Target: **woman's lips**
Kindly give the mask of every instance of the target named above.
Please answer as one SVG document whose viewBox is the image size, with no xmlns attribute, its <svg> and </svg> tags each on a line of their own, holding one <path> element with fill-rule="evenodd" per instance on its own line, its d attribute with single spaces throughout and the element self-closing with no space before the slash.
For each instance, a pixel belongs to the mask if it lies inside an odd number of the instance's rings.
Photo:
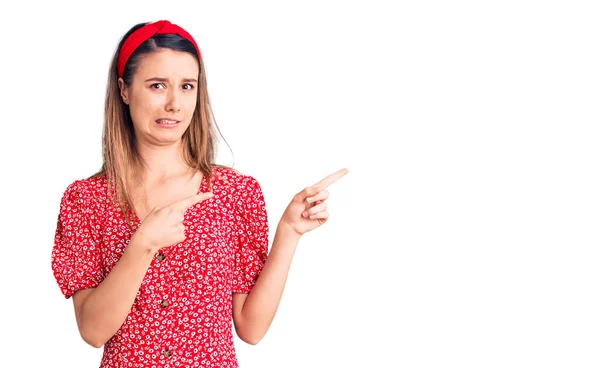
<svg viewBox="0 0 600 368">
<path fill-rule="evenodd" d="M 180 122 L 178 121 L 170 120 L 166 120 L 160 119 L 155 121 L 156 124 L 162 127 L 169 128 L 177 126 Z"/>
</svg>

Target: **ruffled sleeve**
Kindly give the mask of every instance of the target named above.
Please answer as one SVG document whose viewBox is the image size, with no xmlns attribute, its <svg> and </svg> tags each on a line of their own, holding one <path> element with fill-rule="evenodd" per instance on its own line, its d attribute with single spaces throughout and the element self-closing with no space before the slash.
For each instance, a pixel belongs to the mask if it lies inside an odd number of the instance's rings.
<svg viewBox="0 0 600 368">
<path fill-rule="evenodd" d="M 75 291 L 98 286 L 104 278 L 102 267 L 102 261 L 100 249 L 100 230 L 99 221 L 92 206 L 90 193 L 85 189 L 85 185 L 80 181 L 76 181 L 68 186 L 61 200 L 53 249 L 51 258 L 52 270 L 57 283 L 65 298 L 70 298 Z"/>
<path fill-rule="evenodd" d="M 242 175 L 240 186 L 241 192 L 237 204 L 234 228 L 236 229 L 235 234 L 235 262 L 233 282 L 233 287 L 232 291 L 235 293 L 249 293 L 255 284 L 262 269 L 266 261 L 268 253 L 268 221 L 265 202 L 261 187 L 256 179 L 248 175 Z"/>
</svg>

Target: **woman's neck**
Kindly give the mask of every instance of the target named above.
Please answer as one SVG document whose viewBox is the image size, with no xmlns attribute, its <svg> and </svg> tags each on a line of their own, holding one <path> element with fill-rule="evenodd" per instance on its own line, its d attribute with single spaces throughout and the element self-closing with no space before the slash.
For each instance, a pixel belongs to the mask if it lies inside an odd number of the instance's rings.
<svg viewBox="0 0 600 368">
<path fill-rule="evenodd" d="M 174 178 L 180 178 L 181 176 L 192 175 L 192 170 L 185 161 L 180 143 L 167 146 L 149 146 L 142 144 L 138 144 L 138 151 L 145 164 L 142 168 L 139 168 L 137 177 L 142 179 L 148 183 L 164 182 Z"/>
</svg>

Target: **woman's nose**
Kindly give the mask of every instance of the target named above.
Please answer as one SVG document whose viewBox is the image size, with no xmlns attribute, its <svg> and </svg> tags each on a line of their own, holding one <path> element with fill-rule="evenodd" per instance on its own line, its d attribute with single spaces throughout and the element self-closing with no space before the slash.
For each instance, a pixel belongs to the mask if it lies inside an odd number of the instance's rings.
<svg viewBox="0 0 600 368">
<path fill-rule="evenodd" d="M 179 111 L 181 107 L 180 104 L 181 97 L 179 96 L 177 92 L 172 92 L 168 94 L 167 101 L 167 107 L 166 105 L 167 110 Z"/>
</svg>

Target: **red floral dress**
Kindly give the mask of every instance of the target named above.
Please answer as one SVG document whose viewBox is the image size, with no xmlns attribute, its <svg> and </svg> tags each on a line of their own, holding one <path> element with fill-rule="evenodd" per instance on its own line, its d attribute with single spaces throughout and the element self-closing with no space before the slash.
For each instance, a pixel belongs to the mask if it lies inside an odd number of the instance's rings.
<svg viewBox="0 0 600 368">
<path fill-rule="evenodd" d="M 251 176 L 241 174 L 229 169 L 216 167 L 211 181 L 214 196 L 209 200 L 196 204 L 185 212 L 186 241 L 160 249 L 155 255 L 143 280 L 131 309 L 122 326 L 104 346 L 101 368 L 124 367 L 238 367 L 232 335 L 232 293 L 250 293 L 266 260 L 268 252 L 268 223 L 265 203 L 260 184 Z M 107 179 L 103 176 L 75 181 L 68 186 L 61 201 L 52 255 L 52 269 L 60 290 L 67 299 L 77 290 L 98 286 L 119 260 L 140 222 L 137 218 L 133 230 L 128 227 L 119 208 L 107 199 Z M 198 192 L 209 192 L 205 174 Z"/>
</svg>

